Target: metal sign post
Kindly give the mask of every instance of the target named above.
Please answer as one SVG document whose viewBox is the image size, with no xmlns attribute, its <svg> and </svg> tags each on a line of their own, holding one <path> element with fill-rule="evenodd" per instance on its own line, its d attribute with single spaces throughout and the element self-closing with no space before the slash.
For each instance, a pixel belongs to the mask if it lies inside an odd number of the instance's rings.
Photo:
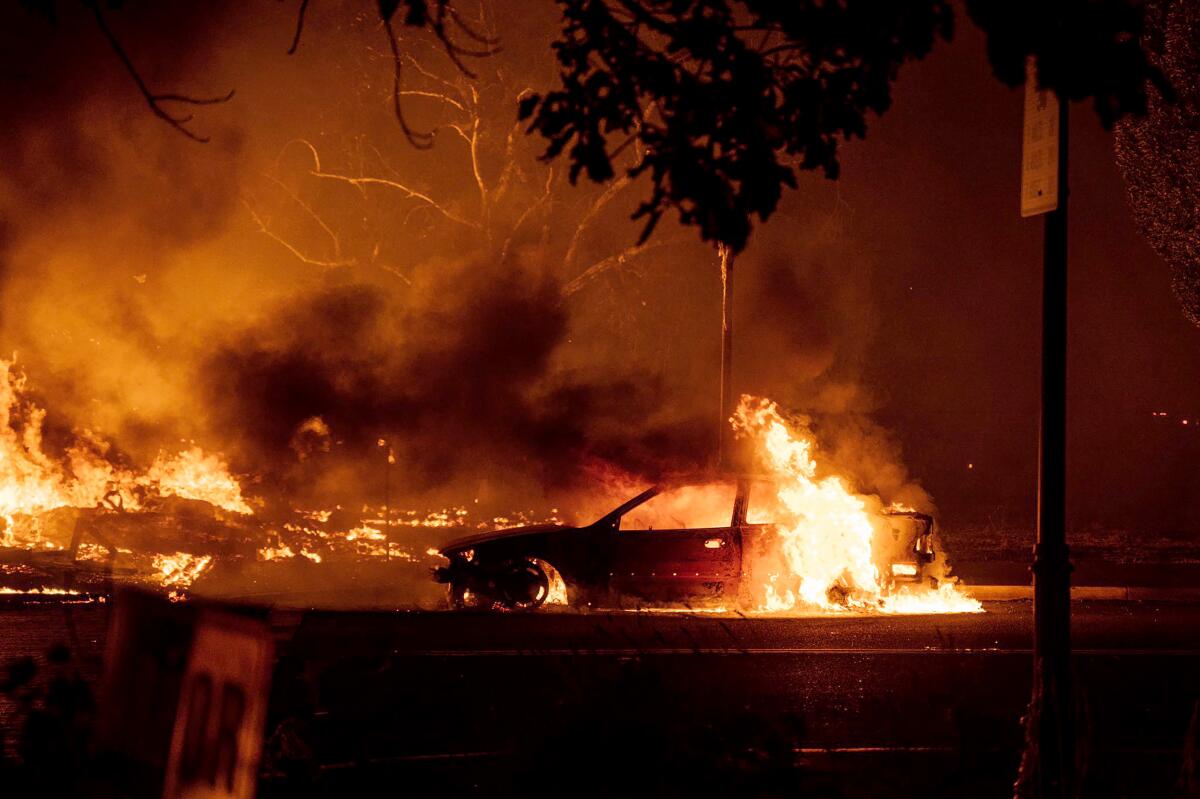
<svg viewBox="0 0 1200 799">
<path fill-rule="evenodd" d="M 1070 560 L 1065 534 L 1067 313 L 1068 107 L 1050 92 L 1039 90 L 1032 61 L 1027 74 L 1021 202 L 1022 217 L 1045 213 L 1043 281 L 1042 380 L 1039 456 L 1037 535 L 1033 567 L 1034 597 L 1034 684 L 1030 712 L 1027 747 L 1017 792 L 1046 799 L 1076 795 L 1074 696 L 1071 684 L 1070 601 Z"/>
</svg>

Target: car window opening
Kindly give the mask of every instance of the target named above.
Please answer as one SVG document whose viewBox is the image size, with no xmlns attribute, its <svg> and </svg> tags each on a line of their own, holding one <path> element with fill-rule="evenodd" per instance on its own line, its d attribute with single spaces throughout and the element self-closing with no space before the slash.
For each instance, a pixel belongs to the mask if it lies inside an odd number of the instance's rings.
<svg viewBox="0 0 1200 799">
<path fill-rule="evenodd" d="M 667 489 L 626 513 L 621 519 L 620 531 L 641 531 L 724 528 L 730 526 L 737 486 L 731 483 L 709 483 Z"/>
</svg>

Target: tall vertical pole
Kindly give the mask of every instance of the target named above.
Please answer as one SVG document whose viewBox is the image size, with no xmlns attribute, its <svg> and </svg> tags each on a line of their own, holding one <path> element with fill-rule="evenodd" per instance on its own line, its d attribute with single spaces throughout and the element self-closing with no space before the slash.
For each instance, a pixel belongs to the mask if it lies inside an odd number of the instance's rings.
<svg viewBox="0 0 1200 799">
<path fill-rule="evenodd" d="M 1059 108 L 1057 207 L 1046 215 L 1044 233 L 1042 371 L 1037 537 L 1033 568 L 1034 596 L 1034 681 L 1032 745 L 1036 746 L 1037 794 L 1041 799 L 1075 796 L 1075 764 L 1074 694 L 1071 687 L 1070 596 L 1070 559 L 1065 533 L 1066 457 L 1066 430 L 1068 251 L 1068 102 L 1061 98 Z"/>
<path fill-rule="evenodd" d="M 722 335 L 718 445 L 717 460 L 718 469 L 731 466 L 731 427 L 729 421 L 735 410 L 732 386 L 733 333 L 732 304 L 733 297 L 732 274 L 734 259 L 733 253 L 727 245 L 721 244 L 717 246 L 720 263 L 722 290 Z"/>
<path fill-rule="evenodd" d="M 377 444 L 383 450 L 385 459 L 384 468 L 383 524 L 387 550 L 386 555 L 386 560 L 390 561 L 392 541 L 392 534 L 390 526 L 390 470 L 393 460 L 390 445 L 384 438 L 379 438 Z"/>
</svg>

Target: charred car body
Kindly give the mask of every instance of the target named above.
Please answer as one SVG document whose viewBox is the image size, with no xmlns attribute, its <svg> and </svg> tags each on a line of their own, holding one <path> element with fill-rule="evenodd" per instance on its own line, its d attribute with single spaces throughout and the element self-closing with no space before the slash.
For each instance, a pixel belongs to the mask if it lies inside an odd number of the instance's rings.
<svg viewBox="0 0 1200 799">
<path fill-rule="evenodd" d="M 447 585 L 452 608 L 531 610 L 549 602 L 580 607 L 620 607 L 658 605 L 753 607 L 753 555 L 774 535 L 774 525 L 748 512 L 752 493 L 768 494 L 766 486 L 749 478 L 726 482 L 724 492 L 713 493 L 711 481 L 703 486 L 706 508 L 687 519 L 674 512 L 690 490 L 694 501 L 697 483 L 652 486 L 584 527 L 547 524 L 497 530 L 452 541 L 438 551 L 450 564 L 434 569 L 434 579 Z M 891 532 L 883 578 L 895 582 L 922 582 L 933 579 L 927 569 L 935 558 L 933 517 L 917 511 L 884 511 Z"/>
</svg>

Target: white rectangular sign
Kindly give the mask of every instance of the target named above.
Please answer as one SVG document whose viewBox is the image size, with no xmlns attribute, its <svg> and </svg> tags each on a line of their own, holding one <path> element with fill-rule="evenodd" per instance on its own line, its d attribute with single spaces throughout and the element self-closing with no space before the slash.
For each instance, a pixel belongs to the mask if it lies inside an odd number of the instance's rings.
<svg viewBox="0 0 1200 799">
<path fill-rule="evenodd" d="M 1055 210 L 1058 206 L 1059 107 L 1059 101 L 1054 92 L 1038 89 L 1035 65 L 1031 57 L 1028 65 L 1025 89 L 1021 191 L 1021 217 L 1029 217 Z"/>
<path fill-rule="evenodd" d="M 164 799 L 251 799 L 255 793 L 273 658 L 273 641 L 266 626 L 253 620 L 213 612 L 200 614 L 180 693 L 167 770 Z"/>
</svg>

